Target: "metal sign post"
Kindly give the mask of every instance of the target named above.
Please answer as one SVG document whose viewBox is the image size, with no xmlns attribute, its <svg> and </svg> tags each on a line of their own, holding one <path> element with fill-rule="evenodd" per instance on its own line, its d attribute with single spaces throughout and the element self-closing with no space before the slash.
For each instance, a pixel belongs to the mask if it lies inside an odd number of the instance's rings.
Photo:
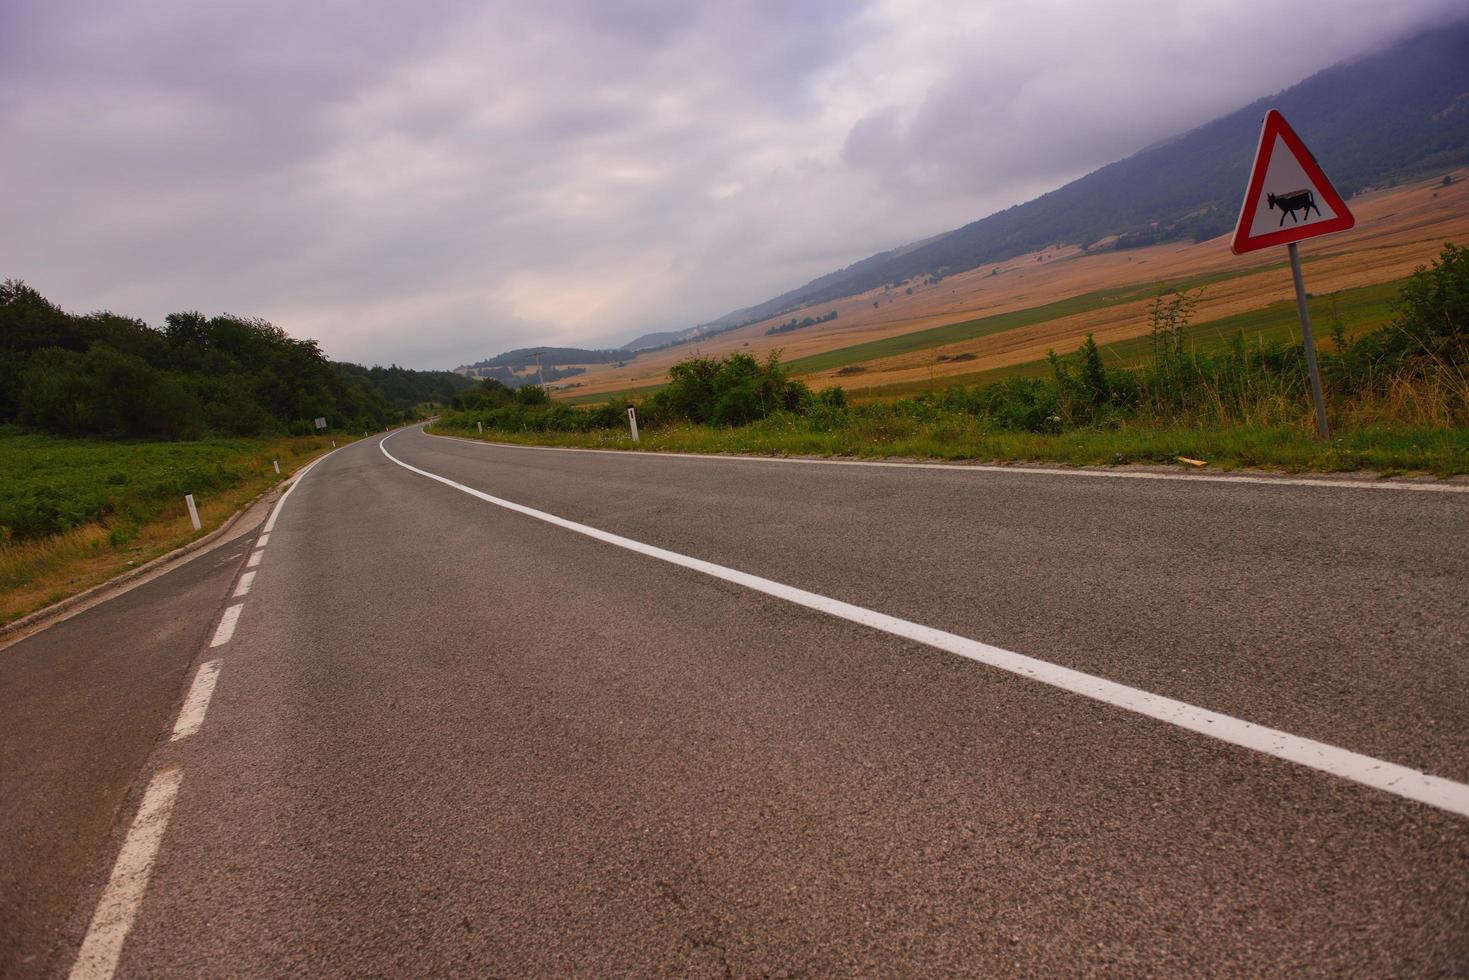
<svg viewBox="0 0 1469 980">
<path fill-rule="evenodd" d="M 1354 227 L 1355 219 L 1308 149 L 1278 111 L 1271 109 L 1265 118 L 1250 178 L 1231 247 L 1236 254 L 1283 244 L 1287 246 L 1303 339 L 1303 345 L 1319 435 L 1325 440 L 1330 434 L 1297 243 L 1302 240 Z"/>
<path fill-rule="evenodd" d="M 1329 425 L 1326 415 L 1323 391 L 1317 360 L 1317 354 L 1309 319 L 1307 300 L 1300 263 L 1297 243 L 1292 242 L 1287 246 L 1303 338 L 1304 351 L 1315 410 L 1318 432 L 1322 439 L 1328 439 L 1330 435 Z"/>
</svg>

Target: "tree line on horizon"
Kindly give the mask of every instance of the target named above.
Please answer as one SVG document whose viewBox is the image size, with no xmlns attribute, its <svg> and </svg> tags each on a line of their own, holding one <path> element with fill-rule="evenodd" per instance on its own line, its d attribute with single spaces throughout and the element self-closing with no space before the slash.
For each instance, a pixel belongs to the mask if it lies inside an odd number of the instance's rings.
<svg viewBox="0 0 1469 980">
<path fill-rule="evenodd" d="M 161 328 L 107 310 L 80 315 L 65 312 L 22 281 L 0 282 L 0 422 L 62 436 L 145 439 L 194 439 L 211 433 L 244 436 L 312 433 L 314 419 L 325 417 L 331 429 L 355 431 L 387 426 L 407 419 L 420 402 L 445 402 L 473 383 L 451 372 L 423 372 L 397 367 L 370 367 L 329 361 L 316 341 L 295 339 L 264 319 L 223 314 L 211 318 L 195 311 L 170 314 Z"/>
</svg>

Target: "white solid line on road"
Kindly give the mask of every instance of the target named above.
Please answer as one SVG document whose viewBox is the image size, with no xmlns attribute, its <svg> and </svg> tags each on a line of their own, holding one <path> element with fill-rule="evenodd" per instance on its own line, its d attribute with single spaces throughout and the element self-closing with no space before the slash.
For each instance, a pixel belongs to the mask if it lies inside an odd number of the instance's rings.
<svg viewBox="0 0 1469 980">
<path fill-rule="evenodd" d="M 247 561 L 247 568 L 254 568 L 259 565 L 263 556 L 263 550 L 257 550 L 252 553 Z"/>
<path fill-rule="evenodd" d="M 243 603 L 237 603 L 227 608 L 223 615 L 210 644 L 211 648 L 221 646 L 229 642 L 233 635 L 243 607 Z"/>
<path fill-rule="evenodd" d="M 308 473 L 319 463 L 342 448 L 347 447 L 339 447 L 313 461 L 293 477 L 290 485 L 272 510 L 263 528 L 263 534 L 268 535 L 272 532 L 279 516 L 287 500 Z"/>
<path fill-rule="evenodd" d="M 942 650 L 1050 686 L 1232 744 L 1469 817 L 1469 785 L 1250 722 L 953 634 L 607 532 L 497 497 L 401 461 L 387 451 L 385 438 L 379 445 L 384 456 L 405 469 L 507 510 L 625 549 L 714 577 L 782 600 Z"/>
<path fill-rule="evenodd" d="M 248 595 L 257 574 L 257 571 L 246 571 L 241 577 L 233 594 L 232 598 L 240 598 Z"/>
<path fill-rule="evenodd" d="M 1158 472 L 987 464 L 965 464 L 837 459 L 823 459 L 723 454 L 709 454 L 640 450 L 624 450 L 509 444 L 423 432 L 428 436 L 488 447 L 535 451 L 738 462 L 889 468 L 911 470 L 934 470 L 1089 478 L 1101 478 L 1278 486 L 1303 486 L 1324 489 L 1361 489 L 1469 493 L 1469 484 L 1413 482 L 1383 479 L 1375 481 L 1326 477 L 1311 478 Z"/>
<path fill-rule="evenodd" d="M 197 732 L 202 724 L 215 688 L 221 666 L 221 661 L 216 660 L 204 663 L 200 667 L 176 722 L 170 741 L 178 741 Z"/>
<path fill-rule="evenodd" d="M 267 546 L 270 536 L 269 534 L 262 534 L 255 544 L 256 548 L 263 548 Z"/>
<path fill-rule="evenodd" d="M 146 790 L 140 808 L 128 833 L 93 917 L 81 949 L 69 975 L 72 980 L 109 980 L 116 970 L 124 943 L 139 910 L 183 775 L 182 768 L 172 767 L 156 773 Z"/>
</svg>

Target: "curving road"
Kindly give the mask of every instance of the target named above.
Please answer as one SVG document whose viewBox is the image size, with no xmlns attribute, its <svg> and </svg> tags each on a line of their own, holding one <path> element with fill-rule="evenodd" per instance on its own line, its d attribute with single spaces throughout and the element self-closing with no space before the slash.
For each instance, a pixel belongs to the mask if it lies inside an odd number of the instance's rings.
<svg viewBox="0 0 1469 980">
<path fill-rule="evenodd" d="M 156 740 L 137 760 L 112 762 L 116 829 L 70 858 L 88 869 L 47 953 L 9 961 L 17 974 L 232 976 L 257 975 L 1263 973 L 1461 974 L 1469 970 L 1469 493 L 1314 480 L 1205 480 L 949 467 L 870 466 L 538 450 L 450 440 L 407 430 L 340 449 L 303 477 L 248 549 L 237 549 L 189 602 L 198 625 L 163 669 L 168 700 L 144 715 Z M 69 622 L 73 644 L 117 634 L 112 602 Z M 44 633 L 0 653 L 0 681 L 41 660 Z M 11 716 L 6 759 L 25 733 Z"/>
</svg>

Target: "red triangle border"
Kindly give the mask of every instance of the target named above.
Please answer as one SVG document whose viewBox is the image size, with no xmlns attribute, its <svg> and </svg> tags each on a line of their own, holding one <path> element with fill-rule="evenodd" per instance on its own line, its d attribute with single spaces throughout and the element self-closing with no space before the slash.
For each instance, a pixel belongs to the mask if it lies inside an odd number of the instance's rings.
<svg viewBox="0 0 1469 980">
<path fill-rule="evenodd" d="M 1273 246 L 1282 245 L 1355 227 L 1355 219 L 1308 149 L 1277 109 L 1271 109 L 1265 116 L 1249 182 L 1230 248 L 1237 255 Z M 1253 218 L 1263 186 L 1269 161 L 1265 156 L 1274 146 L 1276 137 L 1280 137 L 1295 156 L 1315 188 L 1321 192 L 1323 201 L 1336 215 L 1327 221 L 1298 225 L 1254 237 L 1249 234 L 1247 221 Z"/>
</svg>

